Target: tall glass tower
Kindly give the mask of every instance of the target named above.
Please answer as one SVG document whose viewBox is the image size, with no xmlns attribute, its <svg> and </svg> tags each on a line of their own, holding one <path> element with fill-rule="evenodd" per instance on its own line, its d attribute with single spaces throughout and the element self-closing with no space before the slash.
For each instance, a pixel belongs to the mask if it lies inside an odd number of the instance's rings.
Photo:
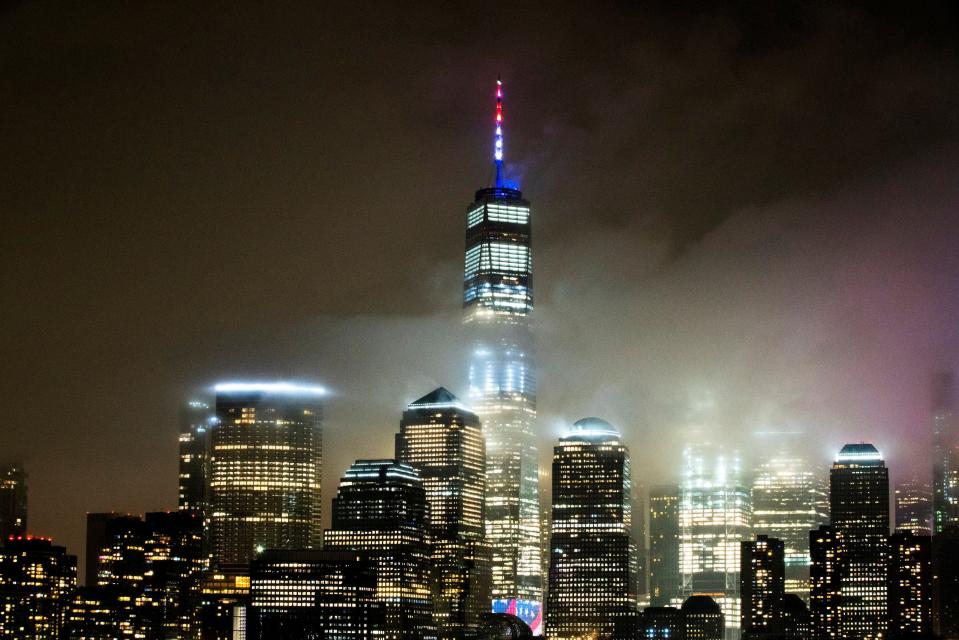
<svg viewBox="0 0 959 640">
<path fill-rule="evenodd" d="M 933 485 L 934 533 L 938 533 L 948 526 L 959 524 L 959 414 L 956 410 L 954 387 L 954 378 L 952 372 L 942 372 L 935 376 L 933 382 L 933 444 L 934 448 L 933 467 Z"/>
<path fill-rule="evenodd" d="M 318 548 L 321 537 L 321 419 L 323 390 L 317 387 L 278 383 L 222 383 L 216 386 L 216 418 L 211 437 L 210 514 L 213 568 L 221 568 L 225 565 L 247 565 L 255 554 L 265 549 L 289 549 Z"/>
<path fill-rule="evenodd" d="M 473 342 L 469 370 L 469 402 L 481 420 L 487 449 L 486 539 L 493 549 L 492 570 L 494 609 L 541 607 L 542 598 L 538 462 L 535 433 L 536 399 L 533 340 L 531 314 L 533 310 L 530 207 L 519 189 L 506 179 L 504 170 L 502 84 L 497 80 L 494 150 L 495 185 L 476 192 L 474 202 L 467 208 L 464 286 L 464 324 Z"/>
</svg>

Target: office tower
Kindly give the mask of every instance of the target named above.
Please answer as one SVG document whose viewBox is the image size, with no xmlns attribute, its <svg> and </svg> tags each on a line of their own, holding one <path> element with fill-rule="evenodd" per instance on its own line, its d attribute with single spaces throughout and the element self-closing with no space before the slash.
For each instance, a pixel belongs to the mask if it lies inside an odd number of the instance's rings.
<svg viewBox="0 0 959 640">
<path fill-rule="evenodd" d="M 885 636 L 888 611 L 887 586 L 888 564 L 889 502 L 888 470 L 884 464 L 881 455 L 872 444 L 846 444 L 840 451 L 830 471 L 830 509 L 833 527 L 840 533 L 844 556 L 840 574 L 841 599 L 839 617 L 840 636 L 846 639 L 873 639 Z"/>
<path fill-rule="evenodd" d="M 35 640 L 59 640 L 69 600 L 77 585 L 77 560 L 75 556 L 68 555 L 65 548 L 53 545 L 50 540 L 21 535 L 5 541 L 0 550 L 0 638 L 14 640 L 29 638 Z"/>
<path fill-rule="evenodd" d="M 755 471 L 752 489 L 752 533 L 779 538 L 785 543 L 786 592 L 796 594 L 805 600 L 809 591 L 809 532 L 828 522 L 828 499 L 825 475 L 814 472 L 803 458 L 789 452 L 787 446 L 783 446 L 778 453 L 763 461 Z M 781 440 L 790 434 L 770 434 Z"/>
<path fill-rule="evenodd" d="M 932 541 L 930 536 L 920 536 L 908 531 L 899 531 L 889 538 L 889 637 L 893 639 L 901 638 L 930 637 L 933 629 L 932 618 L 932 594 L 933 584 L 932 561 Z"/>
<path fill-rule="evenodd" d="M 26 534 L 27 528 L 27 476 L 22 466 L 18 462 L 0 467 L 0 544 L 13 536 L 22 536 Z"/>
<path fill-rule="evenodd" d="M 141 517 L 124 514 L 88 514 L 88 531 L 92 522 L 103 522 L 102 538 L 91 540 L 88 535 L 87 546 L 87 558 L 96 553 L 95 573 L 96 577 L 95 586 L 114 588 L 135 593 L 142 590 L 146 571 L 146 527 Z M 94 549 L 90 549 L 91 544 L 96 545 Z M 88 575 L 92 568 L 87 567 Z"/>
<path fill-rule="evenodd" d="M 933 591 L 933 617 L 934 631 L 939 637 L 948 638 L 959 637 L 959 528 L 949 527 L 932 537 Z"/>
<path fill-rule="evenodd" d="M 841 589 L 841 574 L 844 561 L 844 548 L 842 544 L 842 533 L 831 525 L 822 525 L 816 530 L 810 531 L 810 553 L 811 557 L 810 578 L 810 620 L 814 638 L 818 640 L 834 640 L 840 637 L 839 619 L 840 615 Z"/>
<path fill-rule="evenodd" d="M 783 597 L 780 612 L 780 634 L 778 638 L 782 640 L 812 640 L 812 628 L 809 610 L 804 600 L 795 594 L 787 593 Z"/>
<path fill-rule="evenodd" d="M 376 599 L 377 583 L 374 562 L 360 554 L 312 550 L 267 550 L 256 557 L 250 564 L 250 607 L 246 617 L 246 640 L 367 640 L 384 637 L 382 603 Z"/>
<path fill-rule="evenodd" d="M 245 629 L 250 597 L 250 565 L 226 565 L 207 572 L 201 577 L 199 599 L 200 603 L 195 614 L 196 640 L 239 640 L 235 638 L 234 629 Z"/>
<path fill-rule="evenodd" d="M 522 620 L 513 614 L 488 612 L 482 614 L 478 640 L 530 640 L 534 637 L 530 627 Z"/>
<path fill-rule="evenodd" d="M 759 534 L 754 541 L 742 541 L 741 546 L 740 594 L 741 602 L 741 623 L 744 638 L 772 638 L 781 635 L 781 616 L 783 599 L 785 594 L 785 546 L 784 541 Z"/>
<path fill-rule="evenodd" d="M 533 306 L 530 205 L 517 187 L 506 179 L 504 167 L 502 85 L 497 81 L 494 151 L 495 185 L 476 192 L 474 202 L 467 208 L 464 280 L 464 326 L 473 345 L 469 368 L 469 403 L 480 418 L 486 440 L 487 465 L 486 535 L 492 550 L 492 597 L 501 601 L 518 600 L 521 606 L 541 607 L 542 591 L 536 428 L 536 388 L 532 317 Z"/>
<path fill-rule="evenodd" d="M 167 639 L 173 638 L 186 639 L 194 637 L 194 611 L 199 603 L 199 579 L 207 567 L 207 558 L 204 552 L 204 520 L 199 511 L 185 510 L 181 511 L 146 513 L 144 519 L 146 534 L 144 549 L 146 571 L 143 587 L 144 595 L 149 604 L 151 628 L 157 636 Z"/>
<path fill-rule="evenodd" d="M 725 626 L 724 615 L 720 606 L 712 597 L 704 595 L 692 595 L 682 603 L 681 612 L 684 619 L 684 640 L 722 640 L 725 636 Z"/>
<path fill-rule="evenodd" d="M 685 630 L 685 625 L 682 612 L 678 607 L 654 606 L 643 609 L 638 637 L 648 640 L 682 640 Z"/>
<path fill-rule="evenodd" d="M 213 565 L 247 564 L 259 549 L 293 549 L 319 547 L 321 535 L 321 399 L 324 393 L 321 388 L 283 383 L 224 383 L 216 385 L 216 420 L 211 431 L 210 526 Z"/>
<path fill-rule="evenodd" d="M 679 525 L 679 513 L 680 491 L 677 485 L 665 485 L 651 488 L 649 494 L 649 585 L 650 604 L 656 607 L 666 606 L 680 596 L 682 581 L 680 572 L 679 549 L 680 530 Z"/>
<path fill-rule="evenodd" d="M 739 457 L 734 453 L 725 453 L 722 448 L 703 444 L 688 446 L 684 453 L 684 464 L 679 512 L 680 524 L 680 566 L 683 595 L 707 594 L 711 596 L 722 609 L 725 622 L 731 634 L 735 634 L 740 622 L 739 579 L 740 563 L 740 543 L 749 538 L 751 509 L 749 491 L 742 479 Z"/>
<path fill-rule="evenodd" d="M 485 539 L 484 517 L 485 469 L 485 447 L 479 419 L 452 394 L 441 387 L 410 404 L 403 414 L 396 440 L 396 455 L 398 462 L 417 469 L 425 491 L 430 514 L 430 536 L 432 544 L 434 624 L 443 638 L 461 638 L 475 633 L 480 621 L 480 615 L 490 609 L 490 551 Z M 513 599 L 513 613 L 518 613 Z"/>
<path fill-rule="evenodd" d="M 332 526 L 324 535 L 324 550 L 362 553 L 373 562 L 376 579 L 375 598 L 384 605 L 386 640 L 422 640 L 436 637 L 433 626 L 430 575 L 430 552 L 428 534 L 428 509 L 423 485 L 416 470 L 408 465 L 389 460 L 357 460 L 347 471 L 342 479 L 332 507 Z"/>
<path fill-rule="evenodd" d="M 648 511 L 646 501 L 648 495 L 645 486 L 634 482 L 632 488 L 632 505 L 631 509 L 632 521 L 631 539 L 634 546 L 632 556 L 635 562 L 635 581 L 637 592 L 637 603 L 644 602 L 648 604 L 648 571 L 646 517 Z M 542 547 L 548 549 L 548 546 Z"/>
<path fill-rule="evenodd" d="M 597 633 L 601 637 L 612 635 L 618 623 L 636 611 L 636 592 L 631 540 L 631 476 L 629 454 L 617 430 L 606 421 L 596 418 L 586 418 L 576 422 L 554 448 L 552 471 L 552 512 L 550 550 L 551 554 L 547 612 L 547 635 L 558 640 L 572 640 L 588 633 Z"/>
<path fill-rule="evenodd" d="M 179 482 L 178 505 L 181 510 L 195 510 L 205 514 L 207 510 L 208 497 L 207 493 L 208 487 L 210 432 L 211 423 L 214 417 L 209 403 L 201 400 L 190 400 L 181 407 L 179 441 Z"/>
<path fill-rule="evenodd" d="M 959 525 L 959 413 L 956 408 L 955 397 L 955 384 L 952 372 L 940 372 L 933 377 L 932 407 L 933 429 L 933 508 L 934 518 L 933 525 L 935 534 L 952 525 Z"/>
<path fill-rule="evenodd" d="M 895 527 L 897 531 L 909 531 L 918 536 L 931 536 L 933 514 L 932 503 L 933 489 L 928 483 L 914 479 L 900 484 L 895 491 Z"/>
</svg>

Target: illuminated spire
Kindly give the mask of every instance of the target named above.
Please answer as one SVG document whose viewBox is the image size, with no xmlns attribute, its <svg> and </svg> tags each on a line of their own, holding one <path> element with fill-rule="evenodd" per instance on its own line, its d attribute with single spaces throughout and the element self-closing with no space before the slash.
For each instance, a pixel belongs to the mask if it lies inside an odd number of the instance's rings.
<svg viewBox="0 0 959 640">
<path fill-rule="evenodd" d="M 505 178 L 503 168 L 503 134 L 502 89 L 502 82 L 499 75 L 497 80 L 496 97 L 495 127 L 494 146 L 494 159 L 496 171 L 496 176 L 495 187 L 500 188 L 505 187 Z"/>
</svg>

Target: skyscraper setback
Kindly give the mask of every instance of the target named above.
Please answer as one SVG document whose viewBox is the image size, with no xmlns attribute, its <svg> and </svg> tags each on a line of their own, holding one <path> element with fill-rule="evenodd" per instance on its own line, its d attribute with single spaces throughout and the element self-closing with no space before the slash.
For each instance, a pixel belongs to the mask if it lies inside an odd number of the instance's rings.
<svg viewBox="0 0 959 640">
<path fill-rule="evenodd" d="M 541 606 L 542 592 L 537 448 L 536 443 L 536 389 L 532 319 L 533 304 L 530 205 L 516 185 L 506 179 L 504 161 L 502 83 L 497 80 L 494 147 L 495 185 L 477 191 L 473 203 L 467 208 L 464 280 L 464 324 L 473 344 L 469 370 L 469 402 L 481 420 L 486 441 L 487 463 L 486 534 L 493 551 L 492 570 L 493 598 L 519 607 Z"/>
</svg>

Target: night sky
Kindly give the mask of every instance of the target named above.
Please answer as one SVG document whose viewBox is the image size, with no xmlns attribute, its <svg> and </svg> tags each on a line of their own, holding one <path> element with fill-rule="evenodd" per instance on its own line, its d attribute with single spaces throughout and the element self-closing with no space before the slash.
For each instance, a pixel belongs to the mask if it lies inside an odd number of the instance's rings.
<svg viewBox="0 0 959 640">
<path fill-rule="evenodd" d="M 823 469 L 843 441 L 872 440 L 886 454 L 894 480 L 929 471 L 928 381 L 934 370 L 959 365 L 959 18 L 954 3 L 912 3 L 888 10 L 869 3 L 783 3 L 761 10 L 744 3 L 481 4 L 416 10 L 388 3 L 332 3 L 8 2 L 0 4 L 0 391 L 3 402 L 0 458 L 23 459 L 30 475 L 30 529 L 82 551 L 85 511 L 154 511 L 176 506 L 178 403 L 218 379 L 253 377 L 318 381 L 331 389 L 326 422 L 325 511 L 341 473 L 355 458 L 389 456 L 403 406 L 441 383 L 462 394 L 466 367 L 459 328 L 465 207 L 491 177 L 493 87 L 498 72 L 504 77 L 507 161 L 534 208 L 534 261 L 543 461 L 562 426 L 586 415 L 601 415 L 624 430 L 641 482 L 673 480 L 679 466 L 681 437 L 701 429 L 756 451 L 755 430 L 802 429 L 809 452 Z"/>
</svg>

